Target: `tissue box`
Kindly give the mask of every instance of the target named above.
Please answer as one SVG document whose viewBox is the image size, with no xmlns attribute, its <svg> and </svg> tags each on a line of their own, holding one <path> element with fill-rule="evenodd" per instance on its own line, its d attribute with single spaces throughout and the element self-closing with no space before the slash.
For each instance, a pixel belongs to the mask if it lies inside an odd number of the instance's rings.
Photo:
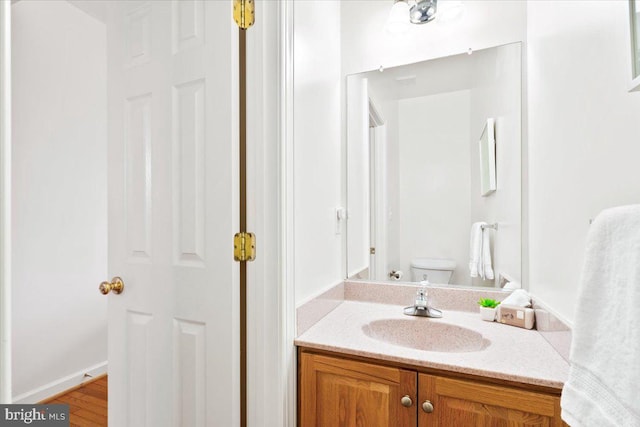
<svg viewBox="0 0 640 427">
<path fill-rule="evenodd" d="M 533 308 L 526 308 L 518 306 L 501 304 L 499 308 L 497 321 L 501 323 L 519 327 L 528 329 L 532 329 L 534 325 L 535 316 Z"/>
</svg>

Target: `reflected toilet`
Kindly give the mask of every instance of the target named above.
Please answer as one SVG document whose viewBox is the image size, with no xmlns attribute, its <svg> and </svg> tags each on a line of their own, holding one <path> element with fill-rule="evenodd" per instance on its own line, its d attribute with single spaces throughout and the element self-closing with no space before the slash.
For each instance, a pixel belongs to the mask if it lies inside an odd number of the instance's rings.
<svg viewBox="0 0 640 427">
<path fill-rule="evenodd" d="M 449 284 L 454 271 L 456 267 L 455 261 L 450 259 L 422 258 L 414 258 L 411 262 L 411 273 L 412 281 L 415 282 L 428 281 L 433 284 Z"/>
</svg>

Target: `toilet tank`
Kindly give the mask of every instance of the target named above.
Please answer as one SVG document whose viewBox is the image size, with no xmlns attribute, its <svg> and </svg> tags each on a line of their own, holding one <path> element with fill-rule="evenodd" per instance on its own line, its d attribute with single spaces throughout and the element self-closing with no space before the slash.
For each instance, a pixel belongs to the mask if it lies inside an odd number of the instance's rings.
<svg viewBox="0 0 640 427">
<path fill-rule="evenodd" d="M 455 261 L 448 259 L 422 258 L 414 258 L 411 262 L 411 269 L 412 281 L 419 282 L 426 280 L 433 284 L 448 284 L 456 267 Z"/>
</svg>

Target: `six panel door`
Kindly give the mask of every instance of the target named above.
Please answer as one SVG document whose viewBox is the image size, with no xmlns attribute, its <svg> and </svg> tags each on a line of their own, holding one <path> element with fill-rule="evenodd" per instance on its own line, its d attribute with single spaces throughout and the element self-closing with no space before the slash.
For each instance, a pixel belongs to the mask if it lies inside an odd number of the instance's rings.
<svg viewBox="0 0 640 427">
<path fill-rule="evenodd" d="M 232 1 L 108 1 L 108 104 L 109 276 L 121 276 L 125 283 L 124 293 L 109 296 L 109 421 L 112 426 L 239 426 L 239 275 L 232 254 L 232 241 L 238 219 L 237 162 L 238 30 L 232 19 Z"/>
</svg>

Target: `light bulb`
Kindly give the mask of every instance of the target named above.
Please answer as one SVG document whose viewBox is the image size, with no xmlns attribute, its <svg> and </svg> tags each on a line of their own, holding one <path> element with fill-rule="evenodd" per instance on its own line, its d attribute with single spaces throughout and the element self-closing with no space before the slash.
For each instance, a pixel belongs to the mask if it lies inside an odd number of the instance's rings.
<svg viewBox="0 0 640 427">
<path fill-rule="evenodd" d="M 386 31 L 394 35 L 402 34 L 408 31 L 409 25 L 410 24 L 409 17 L 409 7 L 408 3 L 404 0 L 400 0 L 395 2 L 391 9 L 386 25 Z"/>
</svg>

